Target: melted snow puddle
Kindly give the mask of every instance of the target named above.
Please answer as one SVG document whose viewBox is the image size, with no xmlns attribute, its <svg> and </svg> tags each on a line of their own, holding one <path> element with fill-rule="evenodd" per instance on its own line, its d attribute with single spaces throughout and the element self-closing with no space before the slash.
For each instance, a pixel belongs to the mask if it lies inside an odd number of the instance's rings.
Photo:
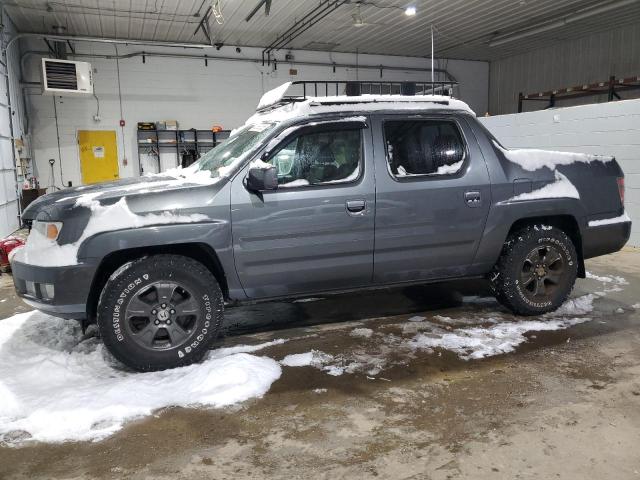
<svg viewBox="0 0 640 480">
<path fill-rule="evenodd" d="M 194 406 L 223 407 L 264 395 L 281 374 L 281 366 L 273 359 L 248 354 L 272 345 L 284 343 L 284 339 L 253 346 L 237 346 L 213 351 L 203 363 L 161 372 L 137 373 L 116 370 L 103 354 L 103 345 L 95 339 L 80 343 L 81 333 L 77 321 L 57 319 L 38 312 L 27 312 L 0 321 L 0 440 L 9 443 L 21 443 L 25 441 L 44 441 L 49 442 L 97 440 L 107 437 L 123 427 L 127 421 L 152 414 L 155 410 L 171 406 Z"/>
<path fill-rule="evenodd" d="M 527 333 L 534 332 L 562 330 L 593 319 L 586 315 L 593 311 L 593 301 L 599 297 L 595 294 L 588 294 L 568 300 L 557 311 L 541 316 L 534 320 L 519 320 L 509 315 L 487 309 L 478 309 L 468 312 L 472 315 L 453 318 L 441 315 L 434 315 L 429 318 L 419 316 L 409 317 L 405 323 L 387 325 L 387 327 L 399 328 L 403 336 L 380 332 L 375 332 L 369 328 L 355 328 L 350 331 L 349 336 L 375 341 L 365 352 L 359 349 L 352 352 L 335 355 L 316 350 L 308 352 L 288 355 L 280 361 L 281 365 L 289 367 L 312 366 L 335 376 L 347 373 L 364 373 L 371 376 L 377 375 L 385 368 L 398 362 L 390 357 L 395 353 L 400 353 L 406 358 L 410 358 L 417 350 L 432 353 L 437 349 L 447 350 L 455 353 L 463 360 L 473 360 L 513 352 L 520 345 L 528 341 Z"/>
<path fill-rule="evenodd" d="M 527 332 L 559 330 L 589 321 L 594 300 L 628 283 L 622 277 L 599 277 L 589 274 L 590 278 L 611 286 L 603 291 L 569 300 L 557 311 L 534 320 L 508 321 L 503 313 L 481 308 L 459 318 L 435 315 L 430 318 L 416 316 L 399 325 L 402 336 L 361 327 L 351 330 L 350 335 L 374 344 L 375 352 L 360 350 L 333 355 L 316 350 L 287 356 L 279 361 L 249 354 L 270 346 L 285 343 L 282 339 L 251 346 L 235 346 L 212 351 L 202 363 L 168 371 L 141 374 L 117 370 L 104 356 L 102 343 L 93 340 L 82 342 L 78 322 L 58 319 L 38 312 L 18 314 L 0 321 L 0 440 L 12 444 L 33 441 L 59 442 L 103 439 L 120 429 L 127 421 L 150 415 L 156 410 L 171 406 L 194 406 L 223 407 L 264 395 L 281 374 L 281 365 L 289 367 L 313 366 L 333 376 L 359 372 L 374 376 L 392 363 L 391 357 L 400 352 L 407 360 L 417 351 L 450 350 L 466 361 L 511 352 L 527 340 Z"/>
</svg>

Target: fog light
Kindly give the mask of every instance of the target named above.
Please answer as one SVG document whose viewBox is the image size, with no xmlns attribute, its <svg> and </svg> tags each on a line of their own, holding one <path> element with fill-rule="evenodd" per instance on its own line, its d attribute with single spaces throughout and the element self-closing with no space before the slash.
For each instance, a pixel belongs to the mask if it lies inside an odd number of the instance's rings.
<svg viewBox="0 0 640 480">
<path fill-rule="evenodd" d="M 26 293 L 30 295 L 34 297 L 38 296 L 36 294 L 35 283 L 31 281 L 27 281 L 25 282 L 26 286 Z"/>
<path fill-rule="evenodd" d="M 53 300 L 55 295 L 55 291 L 54 286 L 53 284 L 43 283 L 41 284 L 40 285 L 40 291 L 43 299 L 49 300 Z"/>
</svg>

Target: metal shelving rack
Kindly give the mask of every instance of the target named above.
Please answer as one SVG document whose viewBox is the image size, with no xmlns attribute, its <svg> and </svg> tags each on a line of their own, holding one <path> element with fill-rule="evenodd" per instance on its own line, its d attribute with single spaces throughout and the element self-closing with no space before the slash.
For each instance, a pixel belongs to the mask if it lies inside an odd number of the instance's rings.
<svg viewBox="0 0 640 480">
<path fill-rule="evenodd" d="M 624 78 L 618 78 L 611 76 L 608 81 L 599 82 L 581 85 L 549 91 L 530 93 L 529 94 L 519 93 L 518 100 L 518 113 L 523 112 L 523 103 L 527 101 L 542 102 L 546 103 L 545 109 L 556 107 L 556 101 L 593 96 L 607 95 L 607 102 L 621 99 L 620 92 L 640 89 L 640 76 Z"/>
<path fill-rule="evenodd" d="M 229 136 L 230 130 L 223 130 L 215 133 L 211 130 L 199 129 L 178 130 L 156 129 L 152 130 L 137 130 L 137 136 L 138 158 L 140 159 L 142 155 L 155 155 L 158 165 L 158 171 L 162 171 L 160 160 L 160 155 L 161 151 L 169 149 L 175 151 L 176 157 L 176 166 L 181 165 L 181 154 L 190 151 L 196 151 L 198 156 L 202 155 L 216 146 Z M 140 163 L 140 176 L 144 173 L 141 161 Z"/>
</svg>

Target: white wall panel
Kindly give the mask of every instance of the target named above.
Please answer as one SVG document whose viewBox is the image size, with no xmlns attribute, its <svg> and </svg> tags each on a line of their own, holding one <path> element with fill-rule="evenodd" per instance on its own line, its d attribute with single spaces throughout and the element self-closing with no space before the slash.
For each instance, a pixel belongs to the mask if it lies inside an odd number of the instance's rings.
<svg viewBox="0 0 640 480">
<path fill-rule="evenodd" d="M 630 243 L 640 247 L 640 99 L 608 103 L 597 104 L 483 118 L 482 122 L 506 147 L 521 148 L 538 148 L 609 155 L 614 155 L 624 171 L 626 188 L 625 208 L 634 222 Z"/>
<path fill-rule="evenodd" d="M 16 45 L 9 52 L 8 62 L 12 69 L 9 81 L 9 90 L 11 94 L 11 112 L 8 106 L 9 100 L 6 77 L 6 68 L 0 64 L 0 71 L 3 73 L 0 77 L 0 191 L 0 239 L 18 229 L 18 207 L 14 167 L 13 142 L 12 138 L 18 138 L 22 136 L 23 115 L 23 99 L 18 77 L 15 73 L 18 72 L 20 52 Z M 2 17 L 6 24 L 5 41 L 15 32 L 10 19 Z M 10 117 L 13 121 L 13 132 L 11 132 Z"/>
<path fill-rule="evenodd" d="M 640 75 L 640 23 L 636 23 L 589 35 L 582 38 L 561 42 L 555 45 L 494 61 L 490 64 L 490 112 L 494 115 L 517 112 L 518 94 L 521 92 L 525 94 L 552 90 L 608 80 L 611 75 L 621 78 Z M 592 103 L 607 100 L 605 96 L 560 101 L 557 105 L 562 107 Z M 524 111 L 541 109 L 546 104 L 539 102 L 524 102 Z M 621 93 L 622 98 L 637 98 L 640 94 L 640 90 Z"/>
<path fill-rule="evenodd" d="M 136 137 L 136 122 L 176 119 L 182 128 L 208 129 L 217 124 L 229 129 L 239 126 L 252 114 L 263 92 L 289 80 L 406 80 L 425 81 L 431 76 L 426 72 L 384 70 L 381 78 L 379 70 L 337 68 L 335 74 L 330 66 L 314 66 L 280 63 L 275 71 L 269 66 L 243 61 L 225 61 L 209 59 L 207 66 L 200 60 L 147 56 L 144 64 L 140 56 L 120 61 L 123 114 L 126 125 L 123 132 L 119 126 L 120 112 L 116 62 L 112 59 L 84 57 L 75 59 L 91 62 L 95 70 L 95 91 L 100 101 L 101 123 L 92 121 L 98 107 L 93 97 L 66 97 L 56 99 L 63 171 L 62 180 L 57 163 L 55 175 L 57 187 L 70 181 L 77 186 L 81 179 L 75 134 L 78 129 L 94 129 L 117 130 L 121 177 L 137 176 L 138 168 Z M 59 159 L 52 97 L 43 96 L 36 87 L 29 89 L 29 113 L 32 129 L 34 154 L 42 185 L 49 185 L 48 158 Z M 450 60 L 446 67 L 461 83 L 460 96 L 478 112 L 486 111 L 488 103 L 488 63 Z M 359 64 L 428 68 L 431 62 L 422 58 L 359 55 Z M 303 61 L 353 63 L 354 55 L 331 53 L 294 51 L 295 60 Z M 112 45 L 76 43 L 76 52 L 87 54 L 113 55 L 116 51 Z M 26 81 L 39 81 L 40 56 L 32 55 L 26 58 L 25 77 Z M 261 49 L 243 48 L 241 53 L 233 55 L 239 59 L 260 57 Z M 152 51 L 204 55 L 203 51 L 149 48 L 145 51 Z M 32 41 L 22 48 L 26 50 L 43 50 L 44 44 Z M 142 161 L 145 172 L 152 172 L 157 160 Z M 143 50 L 139 48 L 117 47 L 120 54 Z M 163 164 L 176 165 L 175 155 L 169 160 L 163 157 Z M 297 76 L 289 76 L 289 68 L 297 68 Z M 121 160 L 126 156 L 129 164 L 125 166 Z"/>
</svg>

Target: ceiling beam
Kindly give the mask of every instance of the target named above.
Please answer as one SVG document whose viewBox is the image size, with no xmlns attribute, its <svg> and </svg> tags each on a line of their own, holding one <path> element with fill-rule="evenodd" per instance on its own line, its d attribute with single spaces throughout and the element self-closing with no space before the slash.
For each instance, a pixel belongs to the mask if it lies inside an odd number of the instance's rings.
<svg viewBox="0 0 640 480">
<path fill-rule="evenodd" d="M 249 22 L 253 17 L 260 9 L 264 4 L 265 10 L 265 15 L 269 17 L 271 5 L 271 0 L 260 0 L 253 10 L 249 13 L 245 19 L 246 22 Z"/>
</svg>

